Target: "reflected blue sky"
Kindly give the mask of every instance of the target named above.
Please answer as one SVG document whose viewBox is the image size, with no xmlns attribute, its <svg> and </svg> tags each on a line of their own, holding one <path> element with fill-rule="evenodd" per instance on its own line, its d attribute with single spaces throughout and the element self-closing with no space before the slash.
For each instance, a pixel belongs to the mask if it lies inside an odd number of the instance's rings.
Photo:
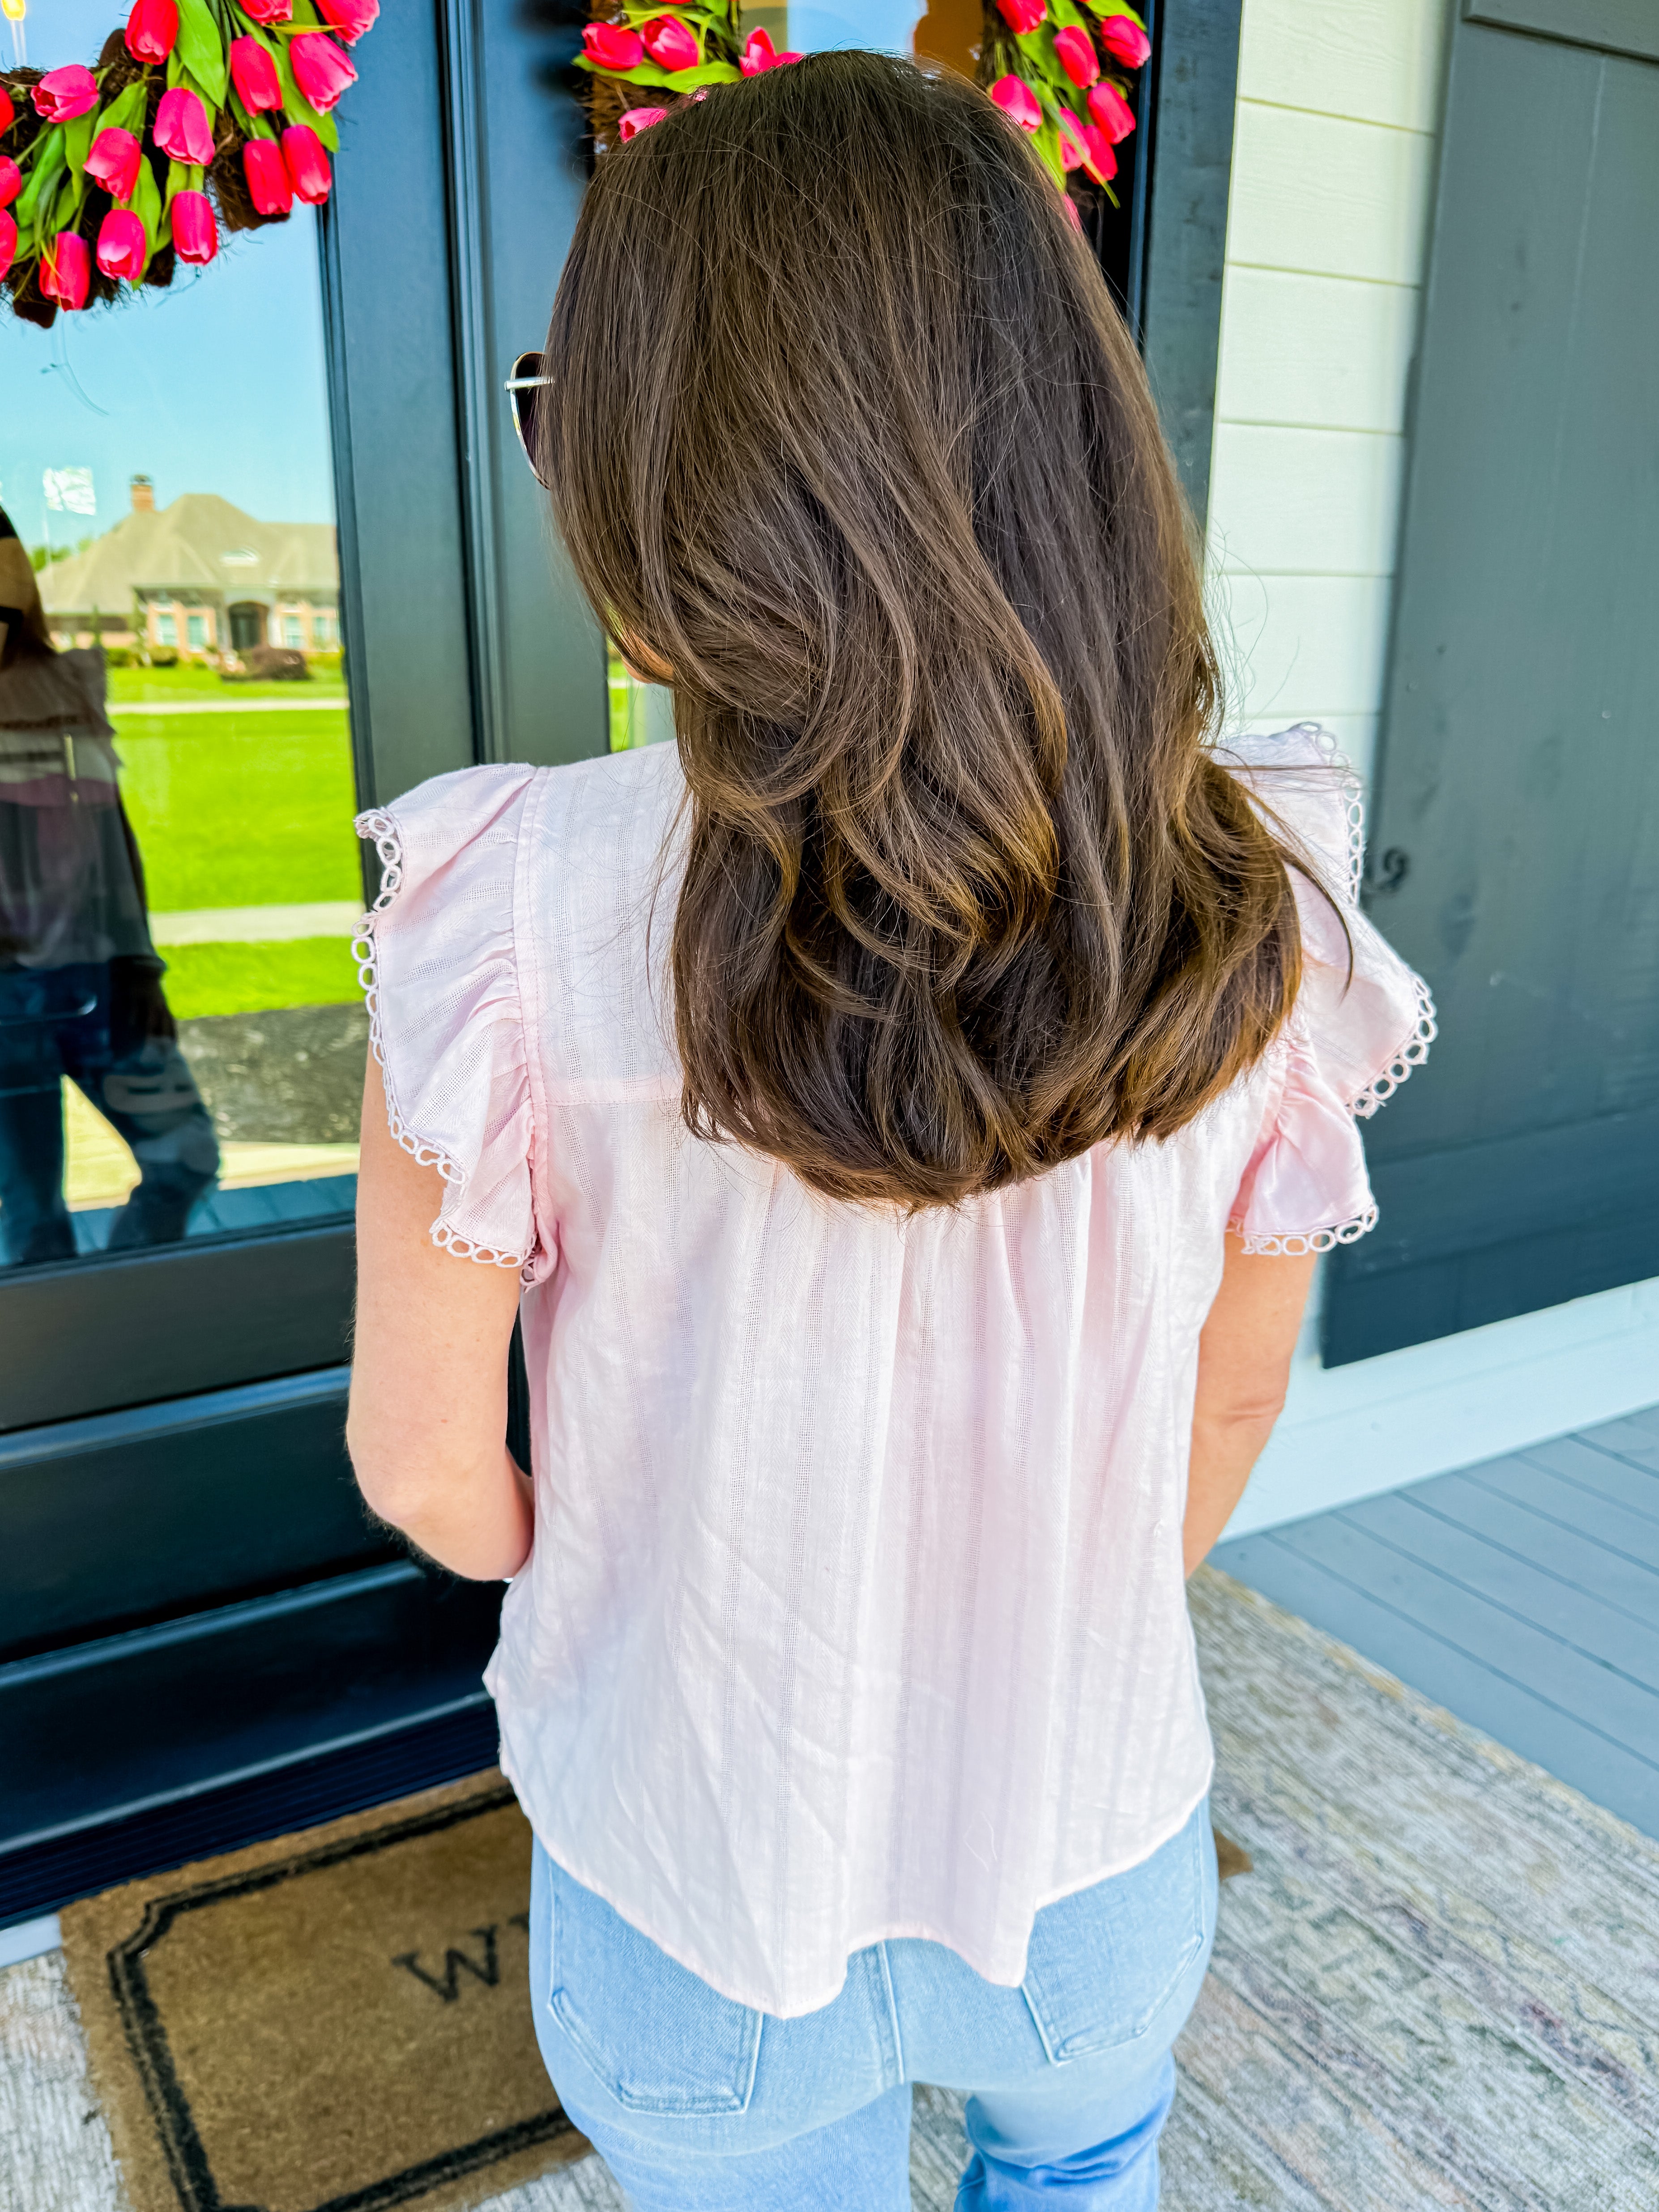
<svg viewBox="0 0 1659 2212">
<path fill-rule="evenodd" d="M 40 481 L 46 468 L 91 467 L 99 513 L 92 521 L 58 512 L 48 518 L 55 545 L 106 530 L 127 510 L 129 478 L 136 472 L 153 477 L 158 506 L 186 491 L 215 491 L 263 520 L 333 520 L 333 503 L 314 214 L 297 205 L 290 221 L 227 240 L 217 260 L 201 271 L 180 270 L 170 290 L 147 289 L 112 307 L 59 317 L 49 333 L 18 321 L 0 307 L 0 496 L 26 540 L 39 544 L 46 524 Z M 108 0 L 30 0 L 26 22 L 29 62 L 40 69 L 93 60 L 123 9 Z M 10 60 L 9 27 L 0 23 L 0 55 Z"/>
<path fill-rule="evenodd" d="M 50 333 L 18 322 L 0 308 L 0 496 L 26 540 L 64 544 L 109 528 L 126 511 L 132 474 L 152 477 L 159 506 L 186 491 L 213 490 L 264 520 L 332 520 L 333 506 L 314 215 L 297 204 L 289 222 L 224 241 L 220 258 L 204 270 L 180 270 L 169 291 L 144 290 L 112 307 L 59 317 Z M 803 49 L 866 45 L 907 52 L 922 7 L 913 0 L 798 0 L 787 8 L 786 41 Z M 29 62 L 41 69 L 93 59 L 123 9 L 110 0 L 29 0 L 26 24 Z M 92 521 L 43 508 L 44 470 L 90 467 L 99 512 Z M 10 60 L 7 27 L 0 26 L 0 53 Z M 776 23 L 778 9 L 759 7 L 757 19 Z"/>
</svg>

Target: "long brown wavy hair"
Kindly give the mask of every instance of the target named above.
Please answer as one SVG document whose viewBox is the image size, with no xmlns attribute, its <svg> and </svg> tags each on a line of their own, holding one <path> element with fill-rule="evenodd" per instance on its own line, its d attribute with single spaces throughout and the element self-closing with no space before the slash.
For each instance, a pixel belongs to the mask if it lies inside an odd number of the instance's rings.
<svg viewBox="0 0 1659 2212">
<path fill-rule="evenodd" d="M 1301 950 L 1285 855 L 1211 747 L 1218 688 L 1188 519 L 1138 357 L 1095 264 L 1025 142 L 981 91 L 885 55 L 819 54 L 689 103 L 598 163 L 553 309 L 539 460 L 575 570 L 602 623 L 640 667 L 670 677 L 690 814 L 672 938 L 674 1014 L 690 1129 L 757 1148 L 833 1198 L 925 1208 L 1026 1179 L 1106 1139 L 1164 1138 L 1185 1125 L 1263 1052 L 1296 994 Z"/>
</svg>

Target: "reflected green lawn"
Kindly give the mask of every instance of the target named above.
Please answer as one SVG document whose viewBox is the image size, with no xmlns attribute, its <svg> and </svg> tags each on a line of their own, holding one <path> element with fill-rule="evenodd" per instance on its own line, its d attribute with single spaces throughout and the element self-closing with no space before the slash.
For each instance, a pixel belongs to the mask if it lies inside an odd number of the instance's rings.
<svg viewBox="0 0 1659 2212">
<path fill-rule="evenodd" d="M 116 698 L 123 794 L 144 860 L 149 906 L 153 913 L 362 899 L 360 847 L 351 827 L 356 797 L 344 706 L 238 712 L 242 696 L 206 670 L 112 670 L 112 679 L 167 679 L 170 697 L 206 697 L 218 712 L 121 717 Z M 168 1000 L 179 1018 L 262 1011 L 287 1006 L 338 1004 L 357 997 L 356 970 L 346 940 L 324 938 L 269 943 L 218 943 L 166 948 Z M 290 701 L 303 686 L 246 687 Z"/>
<path fill-rule="evenodd" d="M 125 805 L 143 854 L 149 907 L 157 911 L 358 899 L 362 895 L 359 849 L 351 825 L 356 804 L 345 713 L 331 710 L 134 717 L 121 725 L 118 742 Z"/>
<path fill-rule="evenodd" d="M 262 944 L 222 944 L 162 947 L 168 969 L 165 987 L 169 1007 L 179 1019 L 263 1011 L 293 1006 L 328 1006 L 352 1002 L 360 996 L 356 965 L 346 939 L 325 938 Z"/>
<path fill-rule="evenodd" d="M 345 689 L 337 659 L 318 657 L 310 683 L 277 682 L 227 684 L 213 668 L 185 662 L 171 668 L 111 665 L 107 670 L 108 697 L 116 709 L 124 702 L 160 703 L 170 700 L 207 701 L 233 708 L 242 700 L 267 698 L 324 698 L 337 695 L 343 699 Z"/>
</svg>

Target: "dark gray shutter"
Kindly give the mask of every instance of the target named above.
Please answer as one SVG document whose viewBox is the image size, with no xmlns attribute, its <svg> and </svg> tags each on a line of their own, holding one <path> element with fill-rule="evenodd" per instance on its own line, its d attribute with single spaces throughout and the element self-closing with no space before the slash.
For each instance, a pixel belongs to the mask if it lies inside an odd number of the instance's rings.
<svg viewBox="0 0 1659 2212">
<path fill-rule="evenodd" d="M 1381 1227 L 1334 1259 L 1324 1323 L 1326 1363 L 1340 1364 L 1659 1273 L 1659 6 L 1655 0 L 1466 0 L 1453 41 L 1371 848 L 1374 918 L 1434 989 L 1443 1030 L 1428 1066 L 1367 1129 Z"/>
</svg>

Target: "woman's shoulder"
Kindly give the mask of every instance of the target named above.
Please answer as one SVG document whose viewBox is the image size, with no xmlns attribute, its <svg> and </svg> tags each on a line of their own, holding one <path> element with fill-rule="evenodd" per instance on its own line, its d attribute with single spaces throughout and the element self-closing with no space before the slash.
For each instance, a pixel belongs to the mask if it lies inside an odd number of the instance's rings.
<svg viewBox="0 0 1659 2212">
<path fill-rule="evenodd" d="M 514 763 L 475 766 L 443 773 L 357 817 L 358 835 L 376 843 L 384 866 L 424 872 L 470 857 L 476 864 L 510 868 L 521 841 L 563 846 L 579 861 L 608 828 L 618 828 L 644 815 L 669 814 L 678 803 L 681 787 L 676 748 L 662 744 L 548 767 Z"/>
<path fill-rule="evenodd" d="M 1216 759 L 1243 783 L 1274 828 L 1285 834 L 1297 856 L 1311 866 L 1326 891 L 1346 908 L 1357 907 L 1364 862 L 1364 824 L 1362 783 L 1330 732 L 1319 725 L 1304 721 L 1276 732 L 1235 734 L 1215 747 Z"/>
</svg>

